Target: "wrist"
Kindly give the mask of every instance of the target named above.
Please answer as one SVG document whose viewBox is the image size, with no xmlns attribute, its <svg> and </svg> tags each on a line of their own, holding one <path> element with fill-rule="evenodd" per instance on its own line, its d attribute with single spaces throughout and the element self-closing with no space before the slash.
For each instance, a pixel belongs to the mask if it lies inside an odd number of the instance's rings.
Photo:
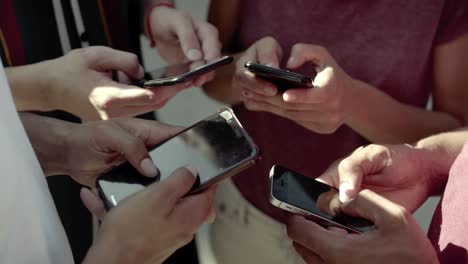
<svg viewBox="0 0 468 264">
<path fill-rule="evenodd" d="M 425 175 L 420 175 L 423 177 L 427 177 L 426 181 L 428 186 L 428 191 L 429 195 L 435 195 L 441 193 L 447 179 L 450 168 L 453 162 L 448 156 L 449 156 L 447 152 L 443 147 L 439 145 L 434 143 L 427 139 L 424 139 L 415 144 L 415 148 L 421 152 L 420 159 L 421 163 L 424 168 Z"/>
<path fill-rule="evenodd" d="M 45 104 L 47 108 L 47 111 L 58 110 L 64 110 L 62 98 L 66 98 L 64 94 L 65 90 L 64 85 L 61 81 L 63 77 L 61 72 L 58 70 L 65 66 L 64 63 L 60 63 L 61 58 L 56 58 L 58 59 L 54 59 L 42 62 L 44 65 L 43 69 L 48 73 L 42 75 L 46 75 L 41 84 L 44 88 L 44 94 L 47 98 L 45 100 Z"/>
<path fill-rule="evenodd" d="M 366 97 L 368 93 L 368 85 L 362 81 L 352 78 L 349 79 L 348 84 L 345 88 L 346 97 L 344 96 L 342 113 L 343 111 L 343 123 L 344 123 L 354 129 L 358 124 L 361 117 L 365 112 L 367 108 L 361 106 L 366 105 Z"/>
</svg>

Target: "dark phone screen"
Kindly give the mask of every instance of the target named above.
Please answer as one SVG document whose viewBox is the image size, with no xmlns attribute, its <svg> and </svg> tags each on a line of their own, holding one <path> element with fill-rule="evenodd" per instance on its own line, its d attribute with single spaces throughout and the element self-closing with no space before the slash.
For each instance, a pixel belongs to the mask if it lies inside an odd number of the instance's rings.
<svg viewBox="0 0 468 264">
<path fill-rule="evenodd" d="M 249 141 L 244 131 L 230 111 L 225 111 L 208 120 L 203 120 L 187 130 L 160 145 L 156 148 L 150 151 L 150 155 L 160 172 L 160 179 L 164 179 L 177 169 L 189 164 L 195 167 L 199 173 L 197 182 L 195 188 L 200 185 L 205 183 L 247 160 L 252 159 L 256 153 L 256 149 L 252 142 Z M 104 175 L 98 180 L 101 190 L 113 206 L 129 195 L 138 191 L 155 181 L 155 179 L 146 178 L 138 173 L 131 165 L 127 163 L 116 168 Z"/>
<path fill-rule="evenodd" d="M 273 194 L 276 199 L 299 208 L 308 212 L 344 226 L 364 232 L 374 225 L 365 219 L 347 216 L 339 212 L 340 203 L 338 199 L 338 190 L 330 186 L 299 174 L 280 167 L 275 167 L 275 175 L 273 179 Z"/>
</svg>

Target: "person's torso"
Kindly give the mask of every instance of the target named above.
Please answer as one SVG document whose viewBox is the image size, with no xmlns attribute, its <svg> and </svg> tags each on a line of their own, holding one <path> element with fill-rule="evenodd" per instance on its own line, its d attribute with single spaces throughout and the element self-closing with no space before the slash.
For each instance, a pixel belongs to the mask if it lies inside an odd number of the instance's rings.
<svg viewBox="0 0 468 264">
<path fill-rule="evenodd" d="M 42 171 L 17 114 L 2 67 L 0 66 L 0 164 L 2 181 L 0 187 L 0 263 L 16 263 L 20 264 L 35 263 L 41 264 L 58 263 L 73 263 L 71 251 L 65 233 L 58 216 L 52 200 Z"/>
<path fill-rule="evenodd" d="M 344 1 L 340 0 L 324 1 L 296 0 L 292 1 L 268 0 L 241 0 L 237 44 L 238 50 L 244 50 L 262 37 L 271 36 L 278 40 L 283 49 L 283 61 L 287 60 L 292 46 L 296 43 L 307 43 L 324 46 L 349 75 L 374 86 L 401 102 L 423 108 L 425 107 L 432 88 L 432 53 L 445 0 L 427 1 L 422 0 L 404 1 Z M 235 183 L 247 199 L 270 216 L 282 221 L 286 215 L 283 211 L 275 208 L 268 203 L 268 173 L 272 165 L 280 164 L 302 173 L 310 177 L 317 177 L 335 160 L 348 154 L 357 147 L 368 142 L 347 126 L 342 126 L 336 133 L 329 135 L 319 135 L 283 118 L 268 113 L 247 111 L 243 106 L 236 106 L 236 113 L 261 150 L 263 158 L 258 165 L 235 178 Z"/>
<path fill-rule="evenodd" d="M 466 204 L 468 200 L 468 193 L 465 188 L 468 184 L 468 143 L 467 143 L 453 165 L 450 171 L 448 181 L 444 193 L 438 206 L 434 214 L 428 234 L 439 257 L 440 263 L 468 263 L 468 212 Z"/>
</svg>

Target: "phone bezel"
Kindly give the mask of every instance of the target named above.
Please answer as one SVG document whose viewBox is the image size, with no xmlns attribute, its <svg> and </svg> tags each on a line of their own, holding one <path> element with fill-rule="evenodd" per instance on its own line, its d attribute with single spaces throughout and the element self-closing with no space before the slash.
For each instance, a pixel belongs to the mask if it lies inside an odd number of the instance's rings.
<svg viewBox="0 0 468 264">
<path fill-rule="evenodd" d="M 271 169 L 269 175 L 270 190 L 269 193 L 269 200 L 272 205 L 288 212 L 306 217 L 323 226 L 328 227 L 336 227 L 341 228 L 353 233 L 364 233 L 361 230 L 348 226 L 342 224 L 326 218 L 312 212 L 310 212 L 296 206 L 283 201 L 282 201 L 274 195 L 274 177 L 281 174 L 285 171 L 289 171 L 295 174 L 300 174 L 291 170 L 286 168 L 279 165 L 274 165 Z M 332 188 L 337 190 L 339 189 L 334 188 L 330 186 Z"/>
<path fill-rule="evenodd" d="M 231 108 L 224 107 L 218 110 L 218 112 L 192 125 L 181 131 L 175 135 L 163 141 L 156 146 L 152 147 L 150 151 L 155 149 L 162 145 L 168 141 L 189 130 L 196 126 L 202 122 L 216 118 L 219 116 L 223 117 L 221 113 L 228 112 L 231 116 L 230 120 L 235 120 L 230 123 L 235 122 L 235 124 L 239 130 L 237 132 L 241 133 L 242 135 L 247 141 L 252 148 L 250 155 L 238 163 L 226 169 L 221 173 L 208 181 L 189 191 L 186 195 L 190 195 L 198 193 L 223 180 L 227 178 L 237 174 L 246 169 L 254 165 L 259 157 L 259 150 L 257 146 L 252 139 L 248 134 L 241 124 Z M 109 199 L 100 184 L 100 176 L 96 180 L 96 186 L 98 190 L 99 194 L 104 201 L 107 210 L 115 206 L 109 201 Z M 111 174 L 112 170 L 104 174 Z M 122 166 L 122 164 L 118 166 Z M 155 181 L 158 182 L 159 180 Z"/>
<path fill-rule="evenodd" d="M 141 86 L 144 88 L 154 88 L 162 86 L 167 86 L 179 84 L 187 82 L 197 77 L 207 73 L 215 70 L 222 66 L 229 64 L 233 62 L 233 56 L 223 56 L 216 60 L 203 65 L 193 69 L 187 72 L 177 76 L 169 77 L 165 78 L 161 78 L 145 81 Z"/>
</svg>

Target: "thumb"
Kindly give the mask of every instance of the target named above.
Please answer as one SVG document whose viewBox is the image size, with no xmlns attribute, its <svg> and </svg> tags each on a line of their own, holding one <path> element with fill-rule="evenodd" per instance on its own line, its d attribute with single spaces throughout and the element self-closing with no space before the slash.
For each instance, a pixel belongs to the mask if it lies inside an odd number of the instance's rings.
<svg viewBox="0 0 468 264">
<path fill-rule="evenodd" d="M 197 177 L 198 173 L 196 169 L 190 165 L 178 169 L 174 172 L 168 177 L 156 185 L 158 190 L 153 192 L 159 197 L 156 200 L 162 199 L 161 198 L 166 200 L 171 208 L 183 197 L 189 192 L 196 182 Z"/>
<path fill-rule="evenodd" d="M 383 169 L 389 161 L 390 155 L 387 147 L 376 145 L 370 145 L 366 147 L 358 149 L 350 156 L 342 161 L 339 165 L 340 193 L 340 201 L 345 202 L 355 197 L 361 188 L 363 178 L 376 173 Z"/>
<path fill-rule="evenodd" d="M 96 195 L 90 190 L 86 188 L 82 188 L 80 192 L 80 197 L 82 201 L 85 206 L 90 212 L 92 214 L 98 218 L 100 220 L 102 220 L 104 216 L 105 216 L 107 212 L 104 205 L 103 201 Z"/>
</svg>

